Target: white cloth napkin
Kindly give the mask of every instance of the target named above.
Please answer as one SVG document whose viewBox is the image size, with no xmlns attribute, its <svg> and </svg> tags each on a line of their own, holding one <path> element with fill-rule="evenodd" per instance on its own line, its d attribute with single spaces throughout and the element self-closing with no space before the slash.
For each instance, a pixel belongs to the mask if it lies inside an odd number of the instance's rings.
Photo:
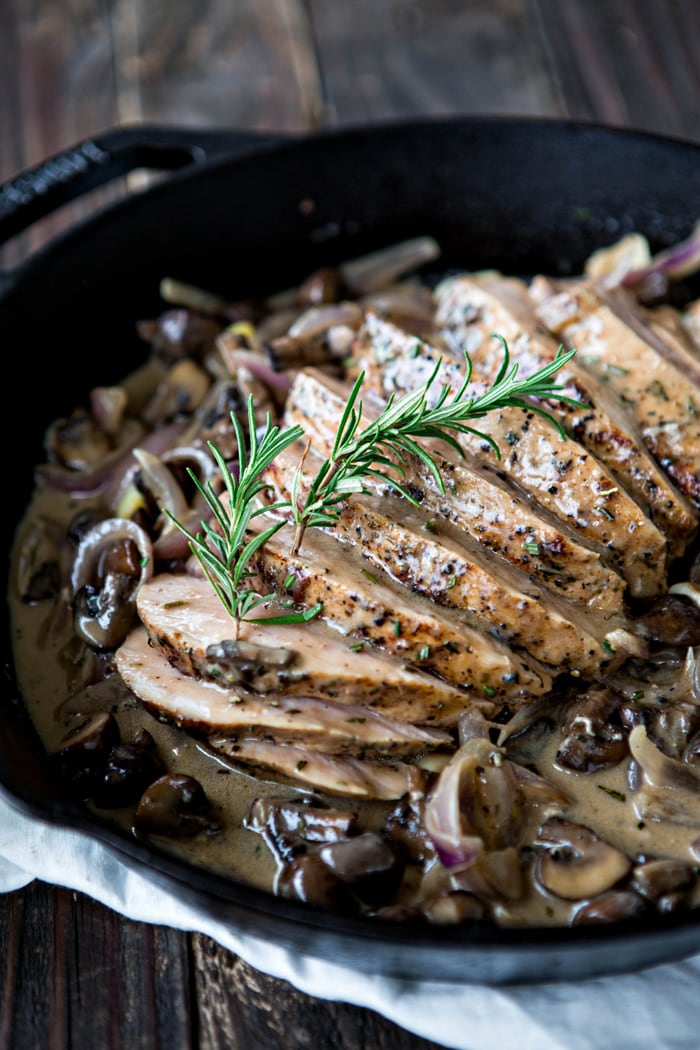
<svg viewBox="0 0 700 1050">
<path fill-rule="evenodd" d="M 241 933 L 206 911 L 192 906 L 126 865 L 112 850 L 83 834 L 28 818 L 0 795 L 0 892 L 13 892 L 35 879 L 83 892 L 130 919 L 206 934 L 256 969 L 286 981 L 310 996 L 371 1008 L 407 1030 L 454 1050 L 615 1050 L 696 1050 L 700 1045 L 700 955 L 683 962 L 655 967 L 642 973 L 581 982 L 522 985 L 506 988 L 386 979 L 305 956 Z"/>
</svg>

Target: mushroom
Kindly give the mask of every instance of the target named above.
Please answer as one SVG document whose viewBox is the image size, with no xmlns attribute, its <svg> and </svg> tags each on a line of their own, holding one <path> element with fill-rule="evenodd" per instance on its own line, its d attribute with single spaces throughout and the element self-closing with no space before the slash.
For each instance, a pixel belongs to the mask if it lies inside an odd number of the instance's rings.
<svg viewBox="0 0 700 1050">
<path fill-rule="evenodd" d="M 627 875 L 631 867 L 631 862 L 625 854 L 600 838 L 591 829 L 553 816 L 539 828 L 538 843 L 548 848 L 538 857 L 536 865 L 536 879 L 542 887 L 555 896 L 568 900 L 582 900 L 600 895 L 614 886 Z"/>
<path fill-rule="evenodd" d="M 168 420 L 184 415 L 191 415 L 205 398 L 209 390 L 211 383 L 208 373 L 191 359 L 184 358 L 172 366 L 157 388 L 142 414 L 144 421 L 150 426 L 154 427 Z"/>
<path fill-rule="evenodd" d="M 120 740 L 119 727 L 112 713 L 101 712 L 90 716 L 82 721 L 65 736 L 58 748 L 50 757 L 50 763 L 56 775 L 69 789 L 72 794 L 84 799 L 91 797 L 93 791 L 103 774 L 109 753 Z"/>
<path fill-rule="evenodd" d="M 189 775 L 173 772 L 161 776 L 148 786 L 139 800 L 134 819 L 134 829 L 141 834 L 154 835 L 177 839 L 189 839 L 201 834 L 212 835 L 221 831 L 221 824 L 212 816 L 212 807 L 200 783 Z"/>
<path fill-rule="evenodd" d="M 375 904 L 390 901 L 400 884 L 404 869 L 396 850 L 386 837 L 376 832 L 369 831 L 320 847 L 319 857 L 342 882 L 350 887 L 361 900 Z"/>
<path fill-rule="evenodd" d="M 170 363 L 189 357 L 201 358 L 211 347 L 222 326 L 220 322 L 202 316 L 191 308 L 192 299 L 188 299 L 188 309 L 179 308 L 164 311 L 154 320 L 143 320 L 137 326 L 137 332 L 142 339 L 150 344 L 157 359 Z M 163 292 L 170 295 L 175 291 L 182 292 L 183 285 L 179 282 L 174 286 L 165 277 L 162 283 Z M 197 304 L 201 309 L 201 301 L 197 299 Z"/>
<path fill-rule="evenodd" d="M 272 647 L 239 640 L 225 639 L 206 647 L 204 671 L 219 682 L 228 685 L 244 685 L 254 690 L 263 692 L 275 687 L 281 681 L 289 678 L 289 672 L 299 655 L 295 650 Z"/>
<path fill-rule="evenodd" d="M 646 899 L 657 900 L 687 889 L 695 879 L 693 868 L 689 863 L 680 860 L 671 858 L 647 861 L 633 867 L 631 884 L 632 888 Z"/>
<path fill-rule="evenodd" d="M 296 799 L 272 798 L 257 798 L 250 808 L 244 823 L 246 828 L 261 835 L 272 852 L 282 861 L 288 861 L 312 843 L 328 843 L 335 842 L 349 835 L 354 829 L 357 819 L 356 815 L 350 811 L 338 810 L 318 804 L 314 804 L 307 798 Z"/>
<path fill-rule="evenodd" d="M 639 623 L 644 632 L 653 642 L 668 645 L 686 647 L 700 645 L 700 607 L 686 595 L 669 593 L 657 599 L 640 616 Z"/>
<path fill-rule="evenodd" d="M 71 572 L 75 632 L 88 644 L 98 649 L 112 649 L 122 643 L 134 621 L 136 595 L 141 584 L 152 576 L 153 554 L 151 540 L 142 528 L 128 519 L 109 518 L 100 522 L 85 533 L 78 548 Z"/>
<path fill-rule="evenodd" d="M 340 879 L 320 858 L 317 853 L 308 853 L 298 857 L 281 869 L 275 883 L 275 891 L 279 896 L 298 900 L 318 906 L 331 911 L 348 913 L 357 911 L 358 905 L 350 890 Z"/>
<path fill-rule="evenodd" d="M 621 698 L 604 686 L 595 686 L 577 698 L 569 709 L 563 729 L 564 738 L 556 754 L 556 762 L 565 768 L 587 773 L 618 764 L 626 756 L 628 749 L 626 737 L 619 725 L 613 724 Z"/>
<path fill-rule="evenodd" d="M 599 923 L 624 922 L 637 918 L 647 910 L 647 906 L 644 900 L 634 892 L 621 890 L 607 892 L 577 908 L 572 916 L 571 925 L 576 926 Z"/>
<path fill-rule="evenodd" d="M 117 808 L 136 803 L 150 784 L 164 774 L 165 766 L 153 748 L 152 739 L 145 741 L 145 746 L 136 742 L 116 744 L 108 754 L 103 773 L 93 792 L 93 802 L 100 808 Z"/>
</svg>

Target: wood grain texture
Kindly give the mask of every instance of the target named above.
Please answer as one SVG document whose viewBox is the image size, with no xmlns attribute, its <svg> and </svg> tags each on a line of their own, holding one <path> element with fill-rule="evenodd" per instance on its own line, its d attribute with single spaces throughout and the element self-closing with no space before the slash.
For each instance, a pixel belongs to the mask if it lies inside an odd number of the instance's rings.
<svg viewBox="0 0 700 1050">
<path fill-rule="evenodd" d="M 329 1002 L 304 995 L 287 983 L 258 972 L 207 938 L 198 935 L 194 940 L 201 1046 L 203 1050 L 325 1050 L 437 1050 L 437 1045 L 407 1032 L 371 1011 L 346 1004 Z"/>
<path fill-rule="evenodd" d="M 0 954 L 0 1047 L 4 1050 L 31 1050 L 77 1048 L 148 1050 L 188 1050 L 193 1046 L 195 1010 L 190 995 L 191 958 L 188 935 L 164 928 L 134 923 L 80 894 L 36 882 L 17 893 L 0 898 L 0 940 L 4 949 Z"/>
<path fill-rule="evenodd" d="M 371 119 L 408 116 L 415 114 L 494 113 L 556 115 L 562 111 L 557 89 L 548 73 L 540 28 L 526 0 L 475 0 L 467 4 L 452 0 L 392 0 L 378 5 L 372 0 L 355 0 L 351 5 L 328 0 L 309 0 L 324 86 L 326 119 L 334 123 L 349 123 Z"/>
</svg>

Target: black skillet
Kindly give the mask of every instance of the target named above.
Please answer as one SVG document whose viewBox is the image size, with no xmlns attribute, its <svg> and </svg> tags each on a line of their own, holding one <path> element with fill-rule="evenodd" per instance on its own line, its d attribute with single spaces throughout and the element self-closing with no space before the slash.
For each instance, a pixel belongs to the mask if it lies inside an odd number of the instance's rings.
<svg viewBox="0 0 700 1050">
<path fill-rule="evenodd" d="M 496 268 L 519 274 L 576 272 L 593 249 L 635 229 L 648 236 L 654 251 L 685 238 L 700 215 L 700 146 L 639 133 L 550 120 L 458 118 L 375 125 L 284 139 L 234 132 L 152 127 L 108 131 L 0 187 L 0 244 L 73 198 L 135 168 L 169 172 L 150 189 L 100 211 L 0 278 L 0 335 L 9 401 L 2 414 L 4 511 L 0 528 L 6 550 L 32 485 L 32 467 L 42 456 L 42 431 L 52 419 L 71 410 L 93 385 L 114 382 L 143 358 L 144 346 L 135 336 L 134 322 L 160 310 L 159 281 L 167 274 L 237 299 L 291 286 L 314 269 L 414 235 L 431 234 L 443 247 L 443 267 Z M 7 612 L 3 613 L 6 669 L 0 697 L 0 788 L 5 798 L 25 813 L 80 830 L 100 840 L 126 863 L 228 920 L 234 928 L 276 941 L 296 951 L 360 967 L 365 971 L 410 978 L 491 983 L 575 979 L 624 972 L 685 957 L 700 949 L 700 911 L 684 918 L 570 929 L 516 931 L 489 927 L 427 928 L 327 915 L 197 869 L 135 841 L 71 804 L 49 777 L 13 680 Z"/>
</svg>

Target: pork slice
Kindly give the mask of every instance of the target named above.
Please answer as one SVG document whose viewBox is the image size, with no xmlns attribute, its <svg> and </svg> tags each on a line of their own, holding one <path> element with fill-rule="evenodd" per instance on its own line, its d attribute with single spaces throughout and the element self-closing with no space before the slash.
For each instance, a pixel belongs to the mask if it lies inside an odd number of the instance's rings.
<svg viewBox="0 0 700 1050">
<path fill-rule="evenodd" d="M 398 755 L 412 755 L 455 747 L 453 737 L 448 731 L 416 726 L 381 714 L 367 707 L 305 696 L 291 697 L 270 695 L 262 697 L 246 690 L 225 688 L 212 681 L 185 675 L 170 663 L 162 653 L 150 644 L 147 630 L 139 627 L 133 630 L 115 654 L 117 670 L 126 685 L 144 706 L 159 718 L 165 718 L 199 736 L 208 735 L 215 731 L 252 738 L 272 739 L 276 742 L 298 743 L 311 750 L 361 755 L 377 752 Z"/>
<path fill-rule="evenodd" d="M 289 744 L 277 744 L 249 738 L 232 739 L 224 735 L 216 734 L 207 739 L 207 748 L 215 754 L 224 757 L 234 765 L 268 771 L 275 780 L 281 776 L 294 783 L 317 789 L 334 796 L 376 800 L 397 800 L 415 788 L 416 784 L 428 780 L 418 767 L 398 761 L 373 761 L 345 755 L 314 752 Z"/>
<path fill-rule="evenodd" d="M 317 621 L 299 625 L 241 625 L 240 641 L 261 647 L 260 666 L 243 665 L 238 676 L 235 661 L 228 672 L 218 653 L 232 643 L 234 626 L 207 580 L 193 576 L 160 574 L 141 587 L 137 601 L 138 614 L 152 642 L 182 674 L 220 681 L 227 677 L 227 685 L 282 696 L 314 696 L 335 701 L 361 704 L 392 718 L 441 726 L 454 724 L 470 700 L 464 693 L 435 677 L 412 669 L 370 646 L 351 647 L 357 642 Z M 286 666 L 273 667 L 264 662 L 267 649 L 290 655 Z M 283 592 L 284 577 L 279 587 Z"/>
<path fill-rule="evenodd" d="M 633 632 L 631 620 L 621 612 L 612 617 L 596 616 L 555 595 L 544 591 L 501 559 L 472 544 L 446 521 L 439 523 L 403 498 L 387 495 L 356 494 L 343 505 L 337 523 L 331 527 L 333 535 L 356 550 L 374 568 L 383 570 L 394 580 L 440 605 L 461 611 L 473 628 L 495 636 L 558 670 L 586 676 L 619 666 L 629 654 L 644 655 L 646 646 Z M 281 497 L 288 497 L 292 471 L 284 472 L 284 462 L 276 462 L 268 473 Z M 303 466 L 310 466 L 308 455 Z"/>
<path fill-rule="evenodd" d="M 459 443 L 481 462 L 495 467 L 538 503 L 594 545 L 608 565 L 624 577 L 634 598 L 658 594 L 665 587 L 667 564 L 667 545 L 665 536 L 592 453 L 573 438 L 562 438 L 552 423 L 523 408 L 506 408 L 489 412 L 473 425 L 497 443 L 501 459 L 480 436 L 459 434 Z M 373 386 L 385 396 L 403 394 L 427 380 L 442 357 L 434 396 L 443 382 L 454 390 L 464 377 L 463 365 L 444 357 L 436 348 L 371 314 L 366 315 L 363 335 L 355 350 Z M 476 380 L 471 388 L 477 396 L 488 384 Z"/>
<path fill-rule="evenodd" d="M 445 492 L 441 490 L 428 466 L 417 456 L 407 455 L 402 483 L 424 510 L 442 521 L 449 522 L 475 542 L 524 572 L 539 586 L 604 614 L 622 612 L 627 585 L 625 580 L 605 563 L 598 551 L 580 541 L 575 532 L 557 521 L 549 511 L 530 502 L 492 468 L 478 463 L 467 453 L 461 458 L 443 442 L 427 440 L 424 444 L 434 458 L 444 482 Z M 318 455 L 329 456 L 349 392 L 347 385 L 312 370 L 306 370 L 296 375 L 286 403 L 286 422 L 302 424 Z M 301 454 L 296 446 L 277 459 L 271 472 L 283 478 L 292 474 Z M 382 408 L 370 398 L 363 401 L 364 417 L 369 422 Z M 374 493 L 384 491 L 387 486 L 368 478 L 367 488 Z"/>
<path fill-rule="evenodd" d="M 623 289 L 603 290 L 590 283 L 582 282 L 543 301 L 538 312 L 544 323 L 569 346 L 576 345 L 580 362 L 609 386 L 625 404 L 636 422 L 645 444 L 666 474 L 695 507 L 700 507 L 700 413 L 698 409 L 698 381 L 700 366 L 692 371 L 681 362 L 659 332 L 644 324 L 633 297 Z"/>
<path fill-rule="evenodd" d="M 300 553 L 291 554 L 288 542 L 277 534 L 256 553 L 251 563 L 257 571 L 262 589 L 277 590 L 286 584 L 290 598 L 307 607 L 322 601 L 324 619 L 352 638 L 367 639 L 384 651 L 405 660 L 407 666 L 429 670 L 476 697 L 489 697 L 496 701 L 517 704 L 549 690 L 552 683 L 551 672 L 512 650 L 506 643 L 472 626 L 467 616 L 455 610 L 437 607 L 434 602 L 394 581 L 380 567 L 370 567 L 362 556 L 331 534 L 316 528 L 307 530 Z M 259 528 L 265 528 L 266 515 L 255 518 Z"/>
<path fill-rule="evenodd" d="M 589 371 L 574 358 L 557 375 L 565 396 L 583 403 L 581 408 L 554 400 L 546 402 L 546 409 L 614 475 L 667 538 L 671 557 L 681 557 L 696 532 L 698 521 L 697 512 L 660 467 L 647 448 L 637 422 L 629 409 L 611 387 Z M 504 350 L 491 333 L 498 332 L 507 340 L 512 359 L 518 363 L 520 374 L 526 376 L 553 360 L 560 344 L 543 326 L 537 315 L 535 304 L 524 282 L 492 272 L 451 277 L 436 289 L 438 304 L 436 319 L 445 342 L 461 360 L 466 348 L 479 375 L 493 381 L 502 363 Z M 645 312 L 640 309 L 640 320 L 655 328 Z M 680 340 L 676 340 L 678 357 L 686 351 Z"/>
</svg>

